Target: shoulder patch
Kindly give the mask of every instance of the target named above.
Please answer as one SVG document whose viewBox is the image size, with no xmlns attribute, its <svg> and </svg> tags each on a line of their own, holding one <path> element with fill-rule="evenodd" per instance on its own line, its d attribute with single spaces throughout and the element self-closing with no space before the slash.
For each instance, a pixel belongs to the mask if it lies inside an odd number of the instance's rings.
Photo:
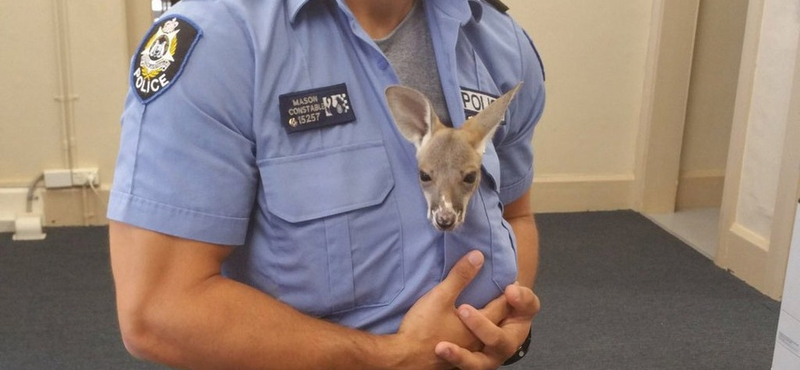
<svg viewBox="0 0 800 370">
<path fill-rule="evenodd" d="M 202 35 L 202 31 L 192 22 L 179 16 L 170 16 L 156 22 L 143 40 L 134 56 L 131 69 L 131 88 L 135 91 L 138 98 L 143 104 L 147 104 L 169 88 L 179 77 L 194 47 Z"/>
<path fill-rule="evenodd" d="M 506 5 L 500 0 L 484 0 L 496 9 L 502 13 L 506 13 L 510 8 Z"/>
</svg>

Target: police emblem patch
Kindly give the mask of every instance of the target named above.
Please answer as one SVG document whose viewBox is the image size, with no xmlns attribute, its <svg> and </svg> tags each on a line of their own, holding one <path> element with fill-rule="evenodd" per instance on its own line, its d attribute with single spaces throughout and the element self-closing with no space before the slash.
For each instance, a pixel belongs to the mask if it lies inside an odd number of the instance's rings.
<svg viewBox="0 0 800 370">
<path fill-rule="evenodd" d="M 170 87 L 180 75 L 190 54 L 202 34 L 201 30 L 191 22 L 180 17 L 172 16 L 159 21 L 153 26 L 144 39 L 137 52 L 133 61 L 131 75 L 131 86 L 135 91 L 140 101 L 145 104 L 151 101 Z"/>
</svg>

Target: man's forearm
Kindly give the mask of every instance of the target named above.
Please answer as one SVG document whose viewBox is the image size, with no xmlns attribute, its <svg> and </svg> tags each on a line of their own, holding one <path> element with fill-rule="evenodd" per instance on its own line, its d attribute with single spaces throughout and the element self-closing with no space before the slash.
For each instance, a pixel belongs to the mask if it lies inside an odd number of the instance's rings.
<svg viewBox="0 0 800 370">
<path fill-rule="evenodd" d="M 254 289 L 234 281 L 217 276 L 183 294 L 154 298 L 134 324 L 121 319 L 124 334 L 128 336 L 127 342 L 133 353 L 150 360 L 181 368 L 196 369 L 371 369 L 390 368 L 395 348 L 388 346 L 391 337 L 373 335 L 343 327 L 303 315 L 282 303 Z"/>
</svg>

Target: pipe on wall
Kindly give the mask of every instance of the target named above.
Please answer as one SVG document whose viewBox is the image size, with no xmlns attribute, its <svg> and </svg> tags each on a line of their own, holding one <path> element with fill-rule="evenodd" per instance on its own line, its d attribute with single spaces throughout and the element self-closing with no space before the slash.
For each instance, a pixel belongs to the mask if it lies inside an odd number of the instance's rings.
<svg viewBox="0 0 800 370">
<path fill-rule="evenodd" d="M 63 163 L 65 167 L 71 170 L 75 168 L 76 146 L 74 122 L 74 101 L 79 98 L 74 93 L 71 52 L 69 18 L 66 0 L 53 0 L 54 17 L 56 25 L 56 43 L 58 70 L 58 90 L 55 100 L 59 103 L 61 115 L 61 124 Z"/>
<path fill-rule="evenodd" d="M 73 81 L 71 33 L 69 18 L 68 0 L 53 0 L 54 17 L 56 25 L 56 43 L 58 70 L 58 90 L 55 100 L 59 103 L 61 115 L 62 149 L 64 166 L 72 172 L 76 167 L 77 149 L 75 110 L 75 102 L 80 98 L 74 91 L 74 85 Z M 87 190 L 84 186 L 81 190 L 82 195 L 83 221 L 84 225 L 88 225 L 95 216 L 94 211 L 87 204 Z"/>
</svg>

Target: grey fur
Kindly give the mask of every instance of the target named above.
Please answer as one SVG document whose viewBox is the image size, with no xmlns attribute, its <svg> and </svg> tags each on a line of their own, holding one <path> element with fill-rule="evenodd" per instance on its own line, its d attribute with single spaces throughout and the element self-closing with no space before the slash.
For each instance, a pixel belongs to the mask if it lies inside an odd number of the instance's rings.
<svg viewBox="0 0 800 370">
<path fill-rule="evenodd" d="M 428 99 L 421 93 L 411 88 L 397 85 L 388 87 L 385 92 L 388 105 L 400 133 L 417 147 L 416 155 L 420 172 L 420 184 L 428 205 L 428 217 L 436 229 L 447 231 L 455 229 L 463 223 L 469 201 L 481 180 L 481 163 L 486 141 L 491 139 L 498 125 L 502 121 L 508 106 L 519 88 L 520 84 L 499 98 L 480 113 L 470 119 L 460 128 L 450 128 L 442 124 L 434 112 Z"/>
</svg>

